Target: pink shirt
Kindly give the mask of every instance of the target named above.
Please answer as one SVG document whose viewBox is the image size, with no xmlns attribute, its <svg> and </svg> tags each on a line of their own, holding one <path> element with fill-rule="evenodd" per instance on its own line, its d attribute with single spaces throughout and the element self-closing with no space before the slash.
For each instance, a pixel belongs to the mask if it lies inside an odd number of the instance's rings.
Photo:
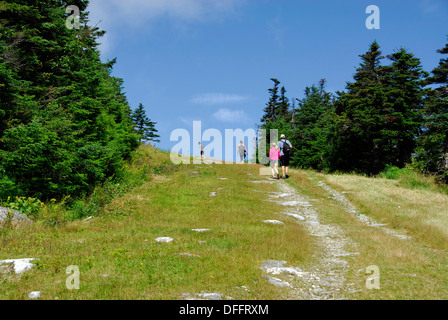
<svg viewBox="0 0 448 320">
<path fill-rule="evenodd" d="M 269 154 L 270 160 L 279 160 L 280 158 L 280 151 L 275 149 L 276 148 L 271 148 Z"/>
</svg>

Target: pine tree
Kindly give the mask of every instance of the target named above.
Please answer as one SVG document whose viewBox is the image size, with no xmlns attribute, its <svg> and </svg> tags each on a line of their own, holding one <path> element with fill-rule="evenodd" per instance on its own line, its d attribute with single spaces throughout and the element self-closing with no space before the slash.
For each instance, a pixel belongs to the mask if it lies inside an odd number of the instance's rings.
<svg viewBox="0 0 448 320">
<path fill-rule="evenodd" d="M 335 147 L 332 154 L 333 169 L 344 170 L 352 170 L 369 174 L 376 174 L 383 170 L 387 165 L 393 165 L 401 167 L 410 162 L 421 123 L 419 112 L 422 107 L 424 94 L 423 81 L 427 74 L 422 69 L 420 60 L 403 48 L 388 56 L 392 64 L 388 66 L 381 65 L 382 58 L 378 43 L 374 42 L 367 53 L 361 56 L 362 62 L 354 77 L 356 81 L 347 85 L 347 92 L 339 93 L 339 99 L 335 102 L 336 120 L 336 130 L 332 137 L 332 143 Z"/>
<path fill-rule="evenodd" d="M 141 102 L 132 115 L 132 119 L 135 126 L 135 130 L 140 137 L 140 142 L 143 139 L 154 142 L 161 142 L 157 138 L 161 137 L 155 133 L 159 132 L 155 127 L 156 123 L 150 120 L 146 114 L 146 112 Z"/>
<path fill-rule="evenodd" d="M 270 78 L 272 79 L 270 80 L 274 82 L 274 87 L 268 90 L 270 94 L 270 97 L 268 102 L 264 110 L 264 114 L 260 121 L 261 121 L 262 125 L 277 120 L 278 115 L 279 97 L 278 93 L 280 81 L 274 78 Z"/>
<path fill-rule="evenodd" d="M 346 85 L 347 92 L 339 92 L 335 106 L 335 126 L 330 143 L 334 146 L 331 155 L 331 166 L 332 170 L 353 171 L 368 173 L 377 173 L 382 170 L 381 135 L 381 110 L 383 110 L 386 97 L 382 80 L 384 73 L 381 63 L 383 56 L 376 41 L 370 45 L 369 51 L 360 56 L 362 61 L 354 76 L 355 81 Z"/>
<path fill-rule="evenodd" d="M 423 97 L 425 93 L 424 86 L 424 79 L 428 74 L 422 68 L 420 60 L 403 48 L 388 56 L 393 65 L 384 67 L 385 73 L 384 81 L 387 99 L 384 105 L 383 118 L 383 127 L 381 131 L 382 151 L 384 154 L 384 164 L 388 164 L 403 167 L 406 163 L 410 163 L 416 144 L 416 138 L 419 133 L 422 122 L 420 112 L 423 106 Z"/>
<path fill-rule="evenodd" d="M 322 79 L 317 87 L 314 85 L 305 89 L 305 96 L 302 100 L 297 99 L 298 103 L 298 108 L 294 115 L 294 124 L 295 128 L 292 139 L 294 147 L 294 156 L 292 160 L 292 165 L 303 168 L 310 168 L 320 170 L 326 169 L 327 163 L 327 156 L 329 152 L 328 137 L 331 124 L 332 106 L 331 95 L 325 91 L 325 86 L 326 80 Z"/>
<path fill-rule="evenodd" d="M 428 173 L 435 173 L 446 183 L 448 183 L 448 58 L 442 58 L 437 67 L 432 70 L 432 74 L 427 80 L 427 85 L 432 85 L 433 89 L 428 92 L 423 113 L 424 120 L 423 131 L 418 140 L 415 163 L 422 170 Z M 448 55 L 448 43 L 444 48 L 437 50 L 438 53 Z"/>
<path fill-rule="evenodd" d="M 280 90 L 280 94 L 277 108 L 276 117 L 278 119 L 280 118 L 287 122 L 291 120 L 290 108 L 291 108 L 289 100 L 286 96 L 287 91 L 283 85 Z"/>
<path fill-rule="evenodd" d="M 0 94 L 0 197 L 19 195 L 35 196 L 44 199 L 61 197 L 66 194 L 79 195 L 90 191 L 108 176 L 116 172 L 122 163 L 139 144 L 130 117 L 130 109 L 122 90 L 122 80 L 110 76 L 114 60 L 105 63 L 101 62 L 97 39 L 105 32 L 88 25 L 88 1 L 34 0 L 9 0 L 0 2 Z M 65 9 L 69 5 L 77 5 L 81 11 L 81 24 L 79 29 L 69 29 L 66 25 L 67 14 Z"/>
</svg>

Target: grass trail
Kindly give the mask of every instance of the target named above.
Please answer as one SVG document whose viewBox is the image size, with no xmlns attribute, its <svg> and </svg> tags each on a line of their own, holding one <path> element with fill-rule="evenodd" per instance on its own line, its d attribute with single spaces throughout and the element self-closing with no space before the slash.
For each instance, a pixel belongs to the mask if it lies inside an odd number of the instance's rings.
<svg viewBox="0 0 448 320">
<path fill-rule="evenodd" d="M 288 265 L 304 268 L 312 272 L 315 254 L 319 247 L 316 237 L 309 234 L 303 224 L 283 215 L 274 214 L 285 210 L 268 198 L 269 193 L 279 191 L 275 184 L 282 183 L 294 187 L 300 194 L 313 200 L 312 205 L 319 215 L 321 222 L 329 226 L 337 226 L 355 246 L 346 249 L 357 254 L 340 258 L 348 261 L 348 269 L 344 276 L 346 297 L 350 299 L 448 299 L 448 258 L 446 247 L 448 236 L 448 196 L 431 189 L 406 187 L 394 180 L 365 178 L 353 175 L 326 175 L 308 171 L 292 170 L 290 179 L 273 183 L 253 183 L 254 180 L 268 181 L 258 174 L 260 167 L 256 165 L 202 165 L 180 165 L 177 171 L 153 175 L 150 181 L 115 199 L 102 210 L 103 214 L 86 221 L 80 220 L 53 227 L 40 223 L 21 229 L 0 229 L 0 259 L 36 258 L 35 267 L 20 276 L 8 273 L 0 266 L 0 299 L 27 299 L 30 292 L 41 291 L 43 299 L 130 299 L 183 299 L 187 293 L 216 292 L 234 299 L 262 300 L 297 299 L 290 290 L 274 286 L 268 282 L 260 268 L 265 260 L 287 261 Z M 406 241 L 364 224 L 346 210 L 318 185 L 317 181 L 323 181 L 339 192 L 348 191 L 345 196 L 364 214 L 410 236 L 412 240 Z M 66 288 L 67 266 L 78 266 L 80 273 L 80 290 L 70 290 Z M 380 289 L 369 290 L 366 286 L 367 267 L 377 265 L 380 272 Z M 284 225 L 263 224 L 263 220 L 284 220 Z M 159 243 L 154 240 L 160 237 L 170 237 L 174 239 L 171 243 Z M 196 232 L 192 229 L 210 229 L 205 232 Z M 169 161 L 166 153 L 161 161 Z"/>
<path fill-rule="evenodd" d="M 313 240 L 298 223 L 292 223 L 282 226 L 264 224 L 263 220 L 275 218 L 274 212 L 278 211 L 278 205 L 267 200 L 267 192 L 275 191 L 275 185 L 249 182 L 258 178 L 258 166 L 222 165 L 183 165 L 176 173 L 154 176 L 151 181 L 116 199 L 106 208 L 105 212 L 121 212 L 117 215 L 103 215 L 87 221 L 72 222 L 60 227 L 52 228 L 36 225 L 26 229 L 2 231 L 0 259 L 25 258 L 31 257 L 39 259 L 32 270 L 20 276 L 1 276 L 0 299 L 27 299 L 30 291 L 42 291 L 42 299 L 180 299 L 183 293 L 218 292 L 236 299 L 288 299 L 287 292 L 268 283 L 262 276 L 261 264 L 265 260 L 286 260 L 297 265 L 304 264 L 310 259 L 313 249 Z M 80 290 L 70 290 L 66 289 L 66 267 L 76 265 L 80 271 Z M 159 243 L 154 240 L 159 237 L 170 237 L 175 240 L 170 243 Z M 191 229 L 211 229 L 200 234 Z M 216 196 L 210 196 L 210 192 L 216 192 Z M 222 176 L 229 180 L 219 180 Z"/>
<path fill-rule="evenodd" d="M 434 190 L 420 189 L 411 189 L 400 185 L 398 181 L 375 178 L 369 178 L 352 175 L 327 175 L 306 171 L 294 170 L 292 176 L 288 183 L 319 200 L 315 204 L 322 218 L 343 228 L 347 236 L 356 243 L 359 254 L 351 258 L 351 265 L 347 280 L 356 291 L 350 298 L 363 300 L 368 299 L 448 299 L 448 255 L 447 248 L 448 232 L 446 232 L 448 225 L 448 196 Z M 412 240 L 402 240 L 377 228 L 370 227 L 362 223 L 353 215 L 348 213 L 334 200 L 330 198 L 328 193 L 317 184 L 318 181 L 323 181 L 344 194 L 359 210 L 363 214 L 383 223 L 389 228 L 406 233 Z M 380 273 L 380 290 L 366 288 L 367 275 L 366 268 L 372 265 L 378 266 Z"/>
</svg>

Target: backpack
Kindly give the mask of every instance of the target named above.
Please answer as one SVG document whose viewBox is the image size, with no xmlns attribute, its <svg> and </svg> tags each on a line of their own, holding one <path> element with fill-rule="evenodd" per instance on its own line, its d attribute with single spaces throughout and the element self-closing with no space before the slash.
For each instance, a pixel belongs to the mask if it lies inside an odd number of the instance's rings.
<svg viewBox="0 0 448 320">
<path fill-rule="evenodd" d="M 291 146 L 285 141 L 287 140 L 283 141 L 282 142 L 282 148 L 283 152 L 285 155 L 289 155 L 291 148 Z"/>
</svg>

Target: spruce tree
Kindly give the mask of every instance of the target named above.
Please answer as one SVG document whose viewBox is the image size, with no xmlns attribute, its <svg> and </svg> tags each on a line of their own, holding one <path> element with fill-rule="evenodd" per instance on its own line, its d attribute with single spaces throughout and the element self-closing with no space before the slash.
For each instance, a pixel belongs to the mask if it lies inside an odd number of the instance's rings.
<svg viewBox="0 0 448 320">
<path fill-rule="evenodd" d="M 381 138 L 382 120 L 381 111 L 383 110 L 386 97 L 382 80 L 384 73 L 381 63 L 383 58 L 378 42 L 374 41 L 370 46 L 369 50 L 361 56 L 361 62 L 354 76 L 354 82 L 347 84 L 347 92 L 338 92 L 338 98 L 335 103 L 336 125 L 330 142 L 334 146 L 331 155 L 332 170 L 355 171 L 372 174 L 381 171 L 382 167 Z"/>
<path fill-rule="evenodd" d="M 325 91 L 325 79 L 321 79 L 318 88 L 314 85 L 305 89 L 305 98 L 298 100 L 298 107 L 294 115 L 294 123 L 295 129 L 293 133 L 292 142 L 294 146 L 294 156 L 292 160 L 292 165 L 303 168 L 310 168 L 320 170 L 326 169 L 327 163 L 327 156 L 329 152 L 328 137 L 331 124 L 332 106 L 331 95 Z"/>
<path fill-rule="evenodd" d="M 427 95 L 423 112 L 424 121 L 422 133 L 418 140 L 415 163 L 422 170 L 428 173 L 435 173 L 446 183 L 448 183 L 448 58 L 441 58 L 438 67 L 433 69 L 430 77 L 428 77 L 427 82 L 432 88 Z M 437 50 L 437 52 L 444 55 L 448 55 L 448 43 L 444 48 Z"/>
<path fill-rule="evenodd" d="M 424 79 L 427 73 L 422 70 L 420 60 L 403 48 L 388 56 L 392 64 L 387 66 L 381 64 L 382 57 L 379 45 L 374 41 L 367 53 L 361 56 L 362 62 L 354 77 L 356 81 L 347 85 L 347 92 L 340 93 L 335 105 L 336 117 L 336 126 L 332 138 L 333 149 L 332 156 L 333 169 L 349 171 L 353 170 L 361 173 L 376 174 L 383 170 L 387 165 L 393 165 L 401 167 L 410 162 L 421 123 L 419 113 L 423 103 L 424 89 Z"/>
<path fill-rule="evenodd" d="M 157 134 L 158 130 L 155 128 L 156 122 L 151 121 L 146 114 L 146 112 L 141 102 L 138 107 L 134 111 L 132 114 L 132 119 L 137 133 L 140 137 L 140 141 L 144 140 L 143 139 L 154 142 L 161 142 L 157 138 L 161 137 Z"/>
<path fill-rule="evenodd" d="M 286 96 L 287 91 L 283 85 L 280 90 L 280 94 L 277 108 L 276 117 L 278 119 L 280 118 L 287 122 L 291 120 L 290 108 L 291 108 L 289 100 Z"/>
<path fill-rule="evenodd" d="M 411 162 L 411 158 L 416 145 L 416 138 L 419 134 L 422 123 L 421 114 L 421 110 L 423 106 L 423 97 L 425 93 L 424 86 L 424 79 L 428 74 L 422 68 L 420 60 L 403 48 L 387 57 L 392 63 L 392 65 L 384 67 L 385 73 L 384 81 L 387 99 L 384 105 L 384 110 L 382 116 L 383 127 L 381 133 L 383 159 L 383 164 L 387 164 L 402 167 L 406 164 Z"/>
<path fill-rule="evenodd" d="M 278 93 L 280 81 L 274 78 L 270 78 L 272 79 L 270 80 L 274 82 L 274 87 L 269 89 L 268 90 L 270 94 L 270 96 L 269 100 L 264 109 L 264 114 L 260 121 L 261 121 L 262 125 L 267 123 L 269 122 L 273 122 L 277 119 L 278 115 L 279 98 L 279 94 Z"/>
<path fill-rule="evenodd" d="M 122 80 L 111 76 L 114 60 L 102 63 L 98 49 L 98 40 L 105 32 L 88 25 L 87 1 L 33 0 L 9 0 L 0 2 L 0 91 L 0 198 L 17 195 L 35 196 L 44 199 L 61 197 L 68 194 L 74 196 L 89 192 L 108 176 L 114 174 L 123 162 L 138 145 L 137 135 L 133 131 L 130 109 L 123 92 Z M 79 6 L 81 19 L 79 29 L 67 29 L 66 22 L 69 15 L 65 12 L 68 5 Z"/>
</svg>

